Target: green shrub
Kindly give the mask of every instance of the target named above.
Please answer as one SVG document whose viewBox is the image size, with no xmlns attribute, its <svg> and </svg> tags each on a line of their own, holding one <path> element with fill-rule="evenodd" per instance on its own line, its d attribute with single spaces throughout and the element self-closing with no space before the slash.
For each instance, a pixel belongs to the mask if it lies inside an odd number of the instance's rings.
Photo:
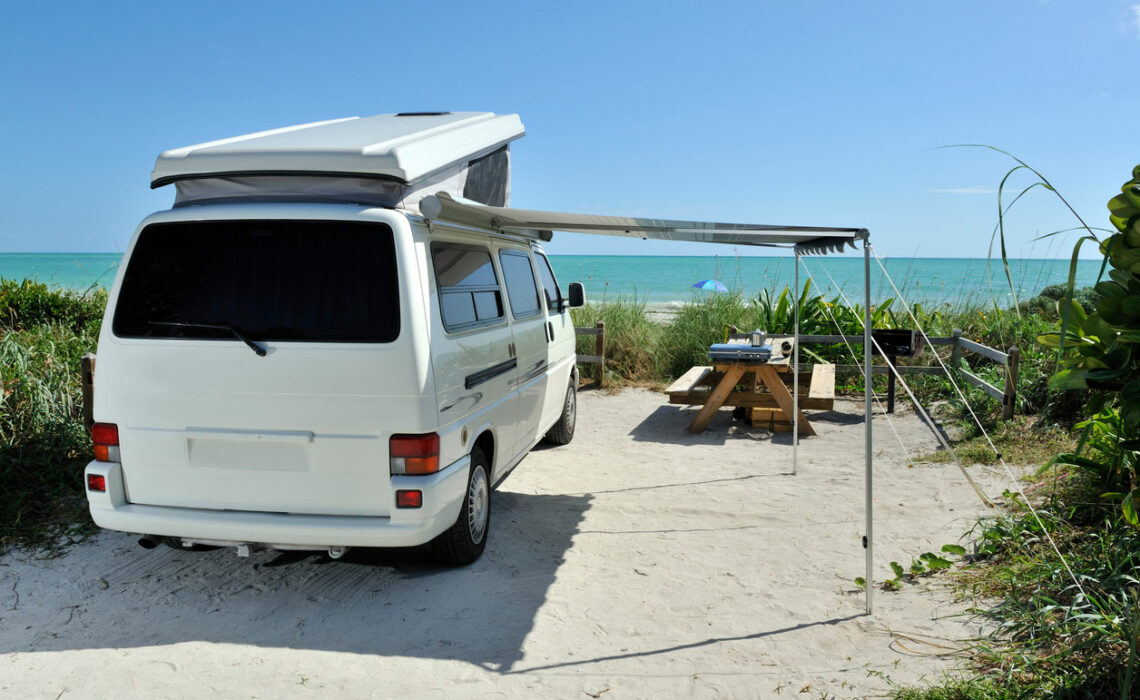
<svg viewBox="0 0 1140 700">
<path fill-rule="evenodd" d="M 54 289 L 44 284 L 29 280 L 16 281 L 9 279 L 0 279 L 0 328 L 19 330 L 48 325 L 61 325 L 75 332 L 90 331 L 97 333 L 107 301 L 107 291 L 100 288 L 81 294 L 68 290 Z"/>
</svg>

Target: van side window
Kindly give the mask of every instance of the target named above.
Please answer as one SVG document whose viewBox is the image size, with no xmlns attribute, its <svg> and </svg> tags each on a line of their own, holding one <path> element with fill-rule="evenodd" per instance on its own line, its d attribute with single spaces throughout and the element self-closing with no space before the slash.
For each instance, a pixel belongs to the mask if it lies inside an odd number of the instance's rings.
<svg viewBox="0 0 1140 700">
<path fill-rule="evenodd" d="M 539 276 L 541 280 L 547 309 L 551 312 L 556 313 L 560 313 L 562 309 L 562 296 L 551 267 L 547 258 L 544 254 L 535 253 L 536 265 L 539 271 Z"/>
<path fill-rule="evenodd" d="M 500 250 L 500 261 L 504 276 L 513 317 L 519 319 L 535 316 L 540 313 L 540 308 L 536 284 L 529 256 L 526 252 L 507 250 Z"/>
<path fill-rule="evenodd" d="M 502 319 L 504 315 L 500 288 L 489 251 L 481 247 L 442 243 L 432 245 L 432 256 L 441 306 L 443 325 L 449 332 L 492 324 Z"/>
</svg>

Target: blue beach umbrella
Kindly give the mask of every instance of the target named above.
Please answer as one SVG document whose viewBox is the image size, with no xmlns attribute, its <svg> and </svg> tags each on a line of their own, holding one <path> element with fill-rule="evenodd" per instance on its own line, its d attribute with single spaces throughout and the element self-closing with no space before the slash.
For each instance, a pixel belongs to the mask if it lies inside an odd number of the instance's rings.
<svg viewBox="0 0 1140 700">
<path fill-rule="evenodd" d="M 694 288 L 707 291 L 726 292 L 728 291 L 727 287 L 718 281 L 711 279 L 699 281 L 690 286 Z"/>
</svg>

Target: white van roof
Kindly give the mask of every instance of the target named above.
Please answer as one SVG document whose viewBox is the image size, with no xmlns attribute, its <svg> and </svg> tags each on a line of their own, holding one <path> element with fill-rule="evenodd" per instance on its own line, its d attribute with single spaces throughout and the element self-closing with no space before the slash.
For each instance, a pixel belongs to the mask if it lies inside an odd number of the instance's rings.
<svg viewBox="0 0 1140 700">
<path fill-rule="evenodd" d="M 497 115 L 488 112 L 389 113 L 367 117 L 351 117 L 275 129 L 169 150 L 159 155 L 151 177 L 152 188 L 183 180 L 215 177 L 303 175 L 331 175 L 390 179 L 409 184 L 459 163 L 465 163 L 496 150 L 526 134 L 518 114 Z"/>
</svg>

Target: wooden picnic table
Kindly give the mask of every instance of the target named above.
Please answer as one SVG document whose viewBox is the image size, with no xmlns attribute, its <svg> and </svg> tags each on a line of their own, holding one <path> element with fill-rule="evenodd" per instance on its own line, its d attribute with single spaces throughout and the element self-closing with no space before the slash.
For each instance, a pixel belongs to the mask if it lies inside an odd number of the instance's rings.
<svg viewBox="0 0 1140 700">
<path fill-rule="evenodd" d="M 791 430 L 794 407 L 792 394 L 788 387 L 792 382 L 790 359 L 785 353 L 766 362 L 716 362 L 710 366 L 695 366 L 665 390 L 672 404 L 701 405 L 700 409 L 689 427 L 690 432 L 699 433 L 704 431 L 717 411 L 723 406 L 750 408 L 753 420 L 765 419 L 774 430 Z M 832 410 L 834 403 L 834 364 L 815 364 L 810 371 L 800 373 L 799 435 L 815 435 L 815 432 L 802 409 Z M 774 337 L 769 340 L 773 348 L 778 349 L 792 338 Z"/>
</svg>

